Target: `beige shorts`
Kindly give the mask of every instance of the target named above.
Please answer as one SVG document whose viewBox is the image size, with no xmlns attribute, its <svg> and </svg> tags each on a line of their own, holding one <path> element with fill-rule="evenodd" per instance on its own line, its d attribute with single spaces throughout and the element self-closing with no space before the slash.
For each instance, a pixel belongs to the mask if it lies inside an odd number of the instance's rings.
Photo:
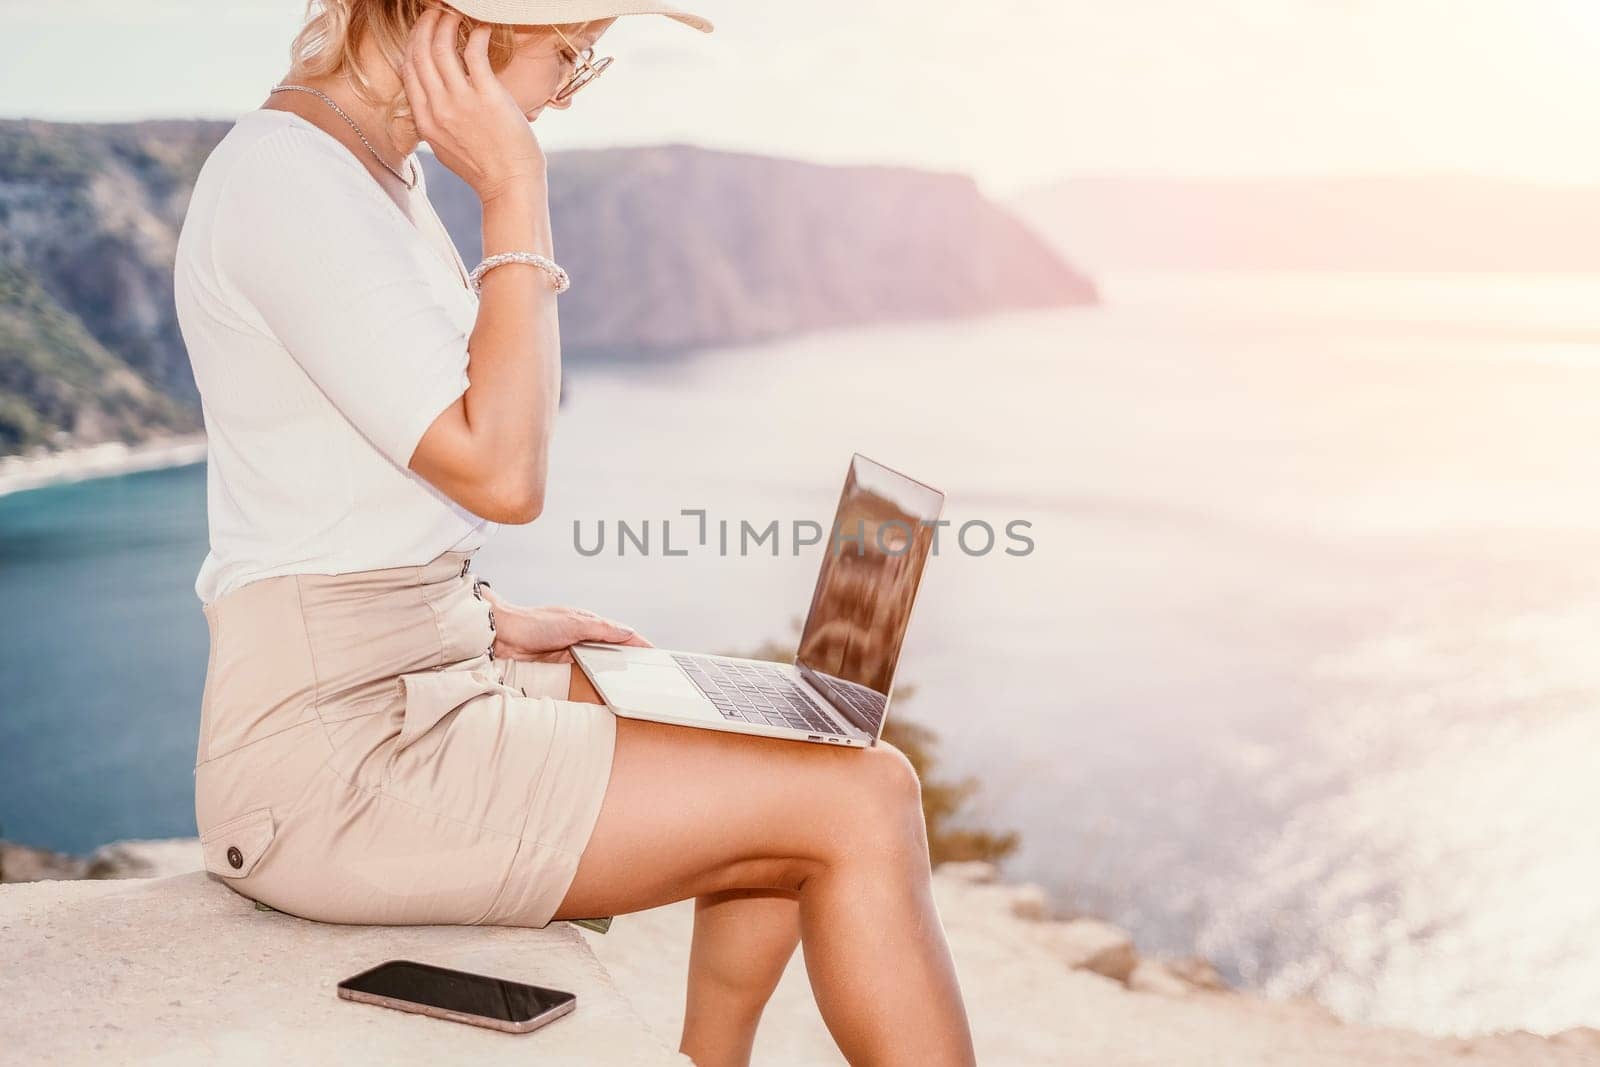
<svg viewBox="0 0 1600 1067">
<path fill-rule="evenodd" d="M 196 813 L 206 868 L 244 895 L 292 915 L 337 923 L 546 926 L 566 894 L 600 811 L 612 767 L 616 717 L 605 707 L 566 700 L 570 667 L 493 657 L 490 606 L 475 589 L 469 552 L 453 549 L 427 564 L 331 575 L 289 575 L 253 581 L 203 607 L 211 633 L 196 765 Z"/>
</svg>

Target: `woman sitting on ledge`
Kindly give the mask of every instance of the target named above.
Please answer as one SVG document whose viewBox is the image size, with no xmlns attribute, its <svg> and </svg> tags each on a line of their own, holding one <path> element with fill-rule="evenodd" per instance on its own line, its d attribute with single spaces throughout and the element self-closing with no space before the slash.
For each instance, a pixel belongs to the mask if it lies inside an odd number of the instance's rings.
<svg viewBox="0 0 1600 1067">
<path fill-rule="evenodd" d="M 195 583 L 211 635 L 197 756 L 195 808 L 208 868 L 245 895 L 298 917 L 337 923 L 546 925 L 554 920 L 626 913 L 696 898 L 683 1050 L 701 1065 L 747 1063 L 760 1014 L 799 941 L 821 1015 L 846 1058 L 857 1064 L 971 1064 L 974 1055 L 960 990 L 933 897 L 919 785 L 908 759 L 888 744 L 852 751 L 619 718 L 602 705 L 566 652 L 578 640 L 647 643 L 627 628 L 580 610 L 517 607 L 500 600 L 470 566 L 492 523 L 530 523 L 541 513 L 561 376 L 556 294 L 567 284 L 552 247 L 544 156 L 529 124 L 546 108 L 564 109 L 605 64 L 590 48 L 618 15 L 659 13 L 708 32 L 708 20 L 651 0 L 456 0 L 458 11 L 419 0 L 323 0 L 295 41 L 289 78 L 235 124 L 203 165 L 179 236 L 175 298 L 208 429 L 209 552 Z M 414 149 L 421 140 L 482 199 L 483 254 L 526 253 L 468 271 L 429 203 Z"/>
</svg>

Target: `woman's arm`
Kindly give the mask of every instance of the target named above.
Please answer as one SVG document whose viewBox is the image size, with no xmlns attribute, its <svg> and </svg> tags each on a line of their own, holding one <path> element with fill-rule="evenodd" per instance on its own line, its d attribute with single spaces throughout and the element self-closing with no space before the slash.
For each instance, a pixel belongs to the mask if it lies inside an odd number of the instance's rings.
<svg viewBox="0 0 1600 1067">
<path fill-rule="evenodd" d="M 484 274 L 477 319 L 469 341 L 469 388 L 456 403 L 443 411 L 422 436 L 409 467 L 469 511 L 499 523 L 527 523 L 542 511 L 550 444 L 560 391 L 560 344 L 555 293 L 542 270 L 512 263 Z M 545 182 L 542 176 L 521 178 L 483 201 L 483 255 L 526 249 L 554 258 Z"/>
<path fill-rule="evenodd" d="M 555 292 L 543 271 L 527 265 L 507 264 L 483 276 L 477 320 L 469 340 L 468 390 L 438 416 L 421 437 L 408 467 L 463 506 L 492 521 L 526 524 L 542 511 L 550 440 L 560 391 L 560 346 Z M 475 189 L 483 205 L 483 255 L 526 249 L 554 259 L 544 155 L 521 108 L 491 69 L 487 55 L 488 27 L 474 29 L 461 56 L 455 46 L 459 15 L 425 11 L 414 28 L 401 74 L 419 136 L 427 141 L 438 159 Z"/>
</svg>

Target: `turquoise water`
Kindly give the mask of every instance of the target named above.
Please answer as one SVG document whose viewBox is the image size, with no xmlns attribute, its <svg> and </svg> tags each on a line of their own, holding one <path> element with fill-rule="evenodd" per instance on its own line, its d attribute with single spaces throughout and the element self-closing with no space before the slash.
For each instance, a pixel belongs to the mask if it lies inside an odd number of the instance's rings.
<svg viewBox="0 0 1600 1067">
<path fill-rule="evenodd" d="M 207 648 L 207 626 L 190 587 L 206 550 L 204 466 L 192 466 L 53 487 L 0 497 L 0 677 L 6 681 L 0 704 L 0 834 L 11 840 L 81 852 L 110 839 L 194 835 L 192 771 Z"/>
<path fill-rule="evenodd" d="M 902 664 L 915 696 L 891 709 L 933 727 L 943 741 L 940 773 L 979 777 L 978 816 L 1024 835 L 1008 874 L 1044 882 L 1059 901 L 1127 924 L 1147 952 L 1207 953 L 1234 979 L 1273 995 L 1314 995 L 1347 1017 L 1447 1032 L 1600 1025 L 1600 823 L 1600 662 L 1592 652 L 1600 624 L 1600 419 L 1600 280 L 1583 278 L 1109 278 L 1107 307 L 828 332 L 666 364 L 572 369 L 544 517 L 494 533 L 477 565 L 512 600 L 578 604 L 628 621 L 660 645 L 724 651 L 787 636 L 809 601 L 814 555 L 580 555 L 572 524 L 656 523 L 702 507 L 712 521 L 827 520 L 853 448 L 947 490 L 951 520 L 1030 521 L 1033 555 L 942 553 L 930 562 Z M 202 467 L 0 497 L 0 661 L 6 682 L 0 737 L 0 819 L 7 837 L 78 851 L 114 838 L 192 833 L 192 759 L 206 627 L 190 586 L 205 550 Z"/>
</svg>

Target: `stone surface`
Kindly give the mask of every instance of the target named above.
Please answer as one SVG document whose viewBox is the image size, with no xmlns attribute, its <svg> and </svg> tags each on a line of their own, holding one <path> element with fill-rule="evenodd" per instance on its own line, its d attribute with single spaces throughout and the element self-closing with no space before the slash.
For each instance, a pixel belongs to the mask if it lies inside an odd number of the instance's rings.
<svg viewBox="0 0 1600 1067">
<path fill-rule="evenodd" d="M 0 840 L 0 884 L 47 880 L 143 878 L 162 877 L 203 868 L 203 857 L 197 838 L 129 839 L 104 845 L 85 858 Z"/>
<path fill-rule="evenodd" d="M 1188 957 L 1182 959 L 1163 961 L 1163 965 L 1178 977 L 1195 988 L 1212 991 L 1230 991 L 1231 987 L 1212 963 L 1200 957 Z"/>
<path fill-rule="evenodd" d="M 1196 987 L 1185 980 L 1167 964 L 1154 960 L 1141 959 L 1133 969 L 1126 982 L 1131 990 L 1167 996 L 1184 996 L 1196 991 Z"/>
<path fill-rule="evenodd" d="M 1053 909 L 1046 890 L 1037 884 L 1025 883 L 1012 888 L 1011 910 L 1014 915 L 1025 920 L 1044 921 L 1053 918 Z"/>
<path fill-rule="evenodd" d="M 998 881 L 998 870 L 995 864 L 986 861 L 974 860 L 975 861 L 949 862 L 940 864 L 937 869 L 941 875 L 971 884 L 992 884 Z"/>
<path fill-rule="evenodd" d="M 266 912 L 199 875 L 152 883 L 142 901 L 118 898 L 137 882 L 52 882 L 0 888 L 0 1062 L 149 1063 L 497 1062 L 499 1058 L 555 1064 L 689 1063 L 673 1052 L 682 1026 L 693 900 L 620 917 L 607 935 L 579 932 L 560 923 L 545 931 L 458 927 L 384 928 L 321 926 Z M 1065 924 L 1018 917 L 1011 889 L 979 865 L 942 865 L 934 871 L 934 892 L 962 983 L 980 1063 L 1020 1067 L 1283 1067 L 1436 1067 L 1572 1067 L 1600 1064 L 1600 1032 L 1579 1027 L 1548 1038 L 1518 1032 L 1460 1040 L 1342 1022 L 1313 1000 L 1266 1000 L 1252 994 L 1165 996 L 1139 990 L 1157 972 L 1206 990 L 1223 983 L 1205 960 L 1137 961 L 1126 983 L 1065 966 L 1050 932 Z M 579 1012 L 531 1035 L 502 1035 L 335 1000 L 336 979 L 400 953 L 467 969 L 530 979 L 579 993 Z M 814 1067 L 844 1063 L 817 1010 L 801 952 L 796 952 L 761 1020 L 752 1061 L 764 1067 Z M 198 861 L 195 841 L 124 841 L 105 852 L 130 869 L 180 869 Z M 105 1027 L 60 1002 L 71 989 Z M 574 935 L 587 941 L 594 955 L 572 954 Z M 641 1036 L 641 1017 L 657 1038 Z"/>
<path fill-rule="evenodd" d="M 537 929 L 453 926 L 388 927 L 323 924 L 256 908 L 253 902 L 201 870 L 162 878 L 138 880 L 46 881 L 0 886 L 0 1059 L 7 1063 L 86 1062 L 127 1064 L 456 1063 L 691 1065 L 652 1032 L 616 989 L 577 929 L 563 922 Z M 513 1035 L 342 1000 L 335 995 L 337 981 L 389 959 L 411 959 L 575 992 L 575 1012 L 529 1034 Z"/>
<path fill-rule="evenodd" d="M 85 877 L 110 879 L 157 878 L 204 868 L 203 854 L 196 838 L 138 839 L 115 842 L 101 847 L 88 856 Z"/>
<path fill-rule="evenodd" d="M 1340 1022 L 1305 1002 L 1270 1001 L 1248 993 L 1171 997 L 1139 992 L 1094 973 L 1068 970 L 1041 935 L 1055 924 L 1017 918 L 991 886 L 973 883 L 942 865 L 934 871 L 934 893 L 957 967 L 980 1064 L 1001 1067 L 1497 1067 L 1578 1067 L 1600 1063 L 1600 1045 L 1593 1031 L 1572 1031 L 1546 1040 L 1523 1034 L 1461 1040 Z M 622 992 L 664 1039 L 675 1041 L 683 1023 L 685 975 L 694 913 L 692 900 L 620 917 L 608 935 L 585 935 Z M 751 1063 L 761 1067 L 843 1067 L 844 1063 L 817 1009 L 801 952 L 796 952 L 760 1022 Z"/>
<path fill-rule="evenodd" d="M 0 882 L 28 882 L 46 879 L 74 879 L 83 877 L 87 864 L 83 858 L 0 840 Z"/>
<path fill-rule="evenodd" d="M 1120 928 L 1093 919 L 1075 919 L 1059 923 L 1041 923 L 1039 929 L 1045 942 L 1070 969 L 1087 971 L 1126 983 L 1138 960 L 1130 935 Z"/>
</svg>

